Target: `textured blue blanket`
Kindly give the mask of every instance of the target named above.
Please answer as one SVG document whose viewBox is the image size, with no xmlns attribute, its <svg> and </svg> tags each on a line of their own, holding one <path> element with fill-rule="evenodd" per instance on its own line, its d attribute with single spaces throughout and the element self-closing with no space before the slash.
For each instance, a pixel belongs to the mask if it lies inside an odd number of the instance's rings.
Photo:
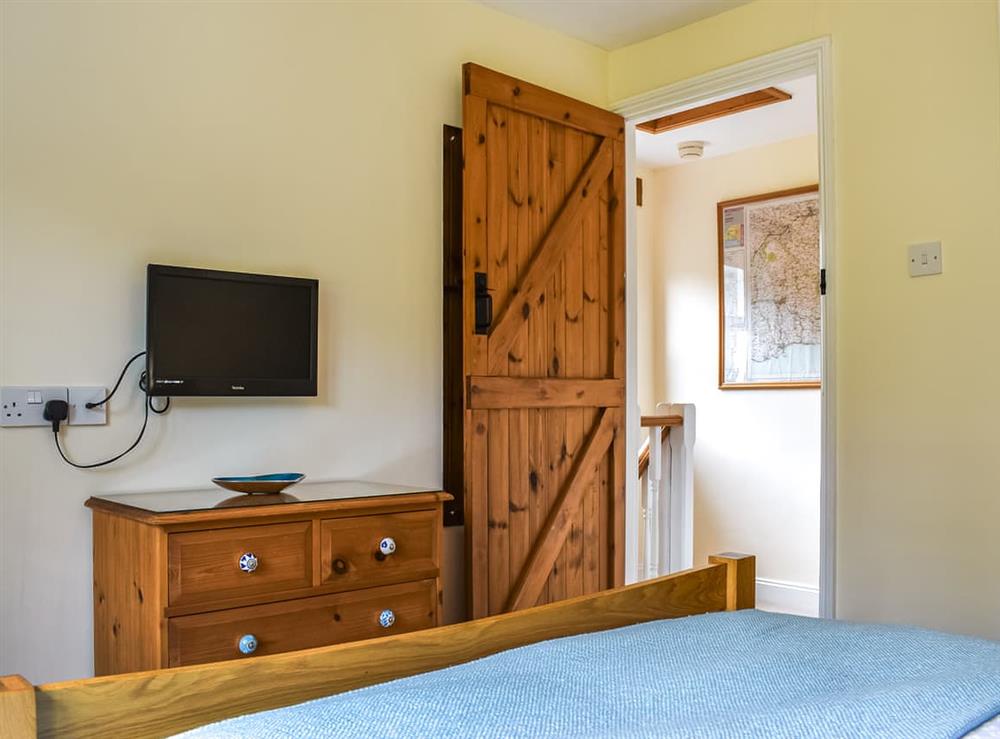
<svg viewBox="0 0 1000 739">
<path fill-rule="evenodd" d="M 294 706 L 245 716 L 203 727 L 185 735 L 191 737 L 765 737 L 959 737 L 1000 712 L 1000 643 L 905 627 L 854 624 L 747 611 L 653 622 L 604 632 L 553 640 L 504 652 L 477 661 Z"/>
</svg>

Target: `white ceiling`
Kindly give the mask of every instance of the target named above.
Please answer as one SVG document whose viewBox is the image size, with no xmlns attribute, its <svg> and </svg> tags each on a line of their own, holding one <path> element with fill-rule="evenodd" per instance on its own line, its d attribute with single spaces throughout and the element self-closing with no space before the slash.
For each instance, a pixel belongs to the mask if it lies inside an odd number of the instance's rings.
<svg viewBox="0 0 1000 739">
<path fill-rule="evenodd" d="M 684 163 L 678 155 L 677 146 L 681 141 L 701 140 L 706 142 L 703 158 L 711 158 L 747 149 L 817 133 L 817 104 L 815 75 L 773 85 L 793 95 L 793 99 L 653 135 L 637 129 L 636 135 L 637 162 L 640 167 L 651 169 L 672 166 Z"/>
<path fill-rule="evenodd" d="M 746 3 L 751 0 L 478 0 L 483 4 L 501 11 L 609 50 L 621 47 L 656 36 Z"/>
</svg>

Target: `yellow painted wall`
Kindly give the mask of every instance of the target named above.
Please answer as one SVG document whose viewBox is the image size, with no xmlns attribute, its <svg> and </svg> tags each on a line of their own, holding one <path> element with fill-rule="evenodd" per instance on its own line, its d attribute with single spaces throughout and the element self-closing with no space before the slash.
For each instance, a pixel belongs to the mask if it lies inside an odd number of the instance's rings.
<svg viewBox="0 0 1000 739">
<path fill-rule="evenodd" d="M 991 334 L 1000 226 L 993 216 L 1000 193 L 997 24 L 995 3 L 758 3 L 612 54 L 470 3 L 3 2 L 3 217 L 0 257 L 0 383 L 111 384 L 124 359 L 143 345 L 143 266 L 150 261 L 317 276 L 322 282 L 321 395 L 317 400 L 188 400 L 154 422 L 144 446 L 125 465 L 89 474 L 60 466 L 45 429 L 0 430 L 0 672 L 20 672 L 35 681 L 86 675 L 91 671 L 90 516 L 81 505 L 90 493 L 204 484 L 214 474 L 287 468 L 322 477 L 371 477 L 434 485 L 440 481 L 440 125 L 460 122 L 459 66 L 471 59 L 598 104 L 820 35 L 833 35 L 836 63 L 840 325 L 840 602 L 843 615 L 912 621 L 1000 636 L 1000 582 L 995 577 L 1000 474 L 993 465 L 993 420 L 1000 408 L 989 376 L 998 358 Z M 66 446 L 79 459 L 94 459 L 129 444 L 141 418 L 136 397 L 114 405 L 109 427 L 67 431 Z M 912 282 L 905 277 L 904 244 L 933 237 L 945 240 L 945 276 Z M 449 539 L 450 583 L 462 548 L 453 529 Z"/>
<path fill-rule="evenodd" d="M 609 98 L 617 100 L 726 65 L 829 34 L 833 41 L 834 75 L 837 259 L 832 285 L 838 301 L 838 614 L 848 618 L 909 622 L 1000 638 L 1000 579 L 995 574 L 1000 555 L 1000 468 L 996 464 L 1000 396 L 995 391 L 1000 352 L 996 338 L 996 297 L 1000 283 L 1000 109 L 1000 63 L 996 2 L 757 2 L 610 54 Z M 906 244 L 937 239 L 944 244 L 944 274 L 936 278 L 908 278 Z"/>
<path fill-rule="evenodd" d="M 649 283 L 648 291 L 640 291 L 638 318 L 638 375 L 640 391 L 651 384 L 656 402 L 695 403 L 698 430 L 694 450 L 694 564 L 705 564 L 709 555 L 724 551 L 753 552 L 757 557 L 757 578 L 786 585 L 807 598 L 814 616 L 819 567 L 820 433 L 820 394 L 818 390 L 721 391 L 718 387 L 719 323 L 717 202 L 814 184 L 818 181 L 817 136 L 812 135 L 648 171 L 644 179 L 644 201 L 637 224 L 639 279 Z M 766 586 L 758 591 L 758 605 L 774 606 L 774 589 Z"/>
<path fill-rule="evenodd" d="M 206 485 L 212 475 L 298 469 L 313 478 L 366 477 L 429 485 L 441 484 L 441 125 L 461 123 L 460 64 L 471 59 L 598 104 L 606 103 L 606 52 L 471 3 L 3 2 L 3 215 L 0 296 L 0 384 L 112 384 L 125 359 L 144 346 L 144 267 L 156 262 L 318 277 L 321 283 L 320 396 L 316 399 L 179 400 L 167 416 L 154 418 L 141 448 L 122 463 L 96 473 L 72 470 L 58 462 L 49 430 L 0 429 L 0 673 L 21 672 L 34 682 L 88 675 L 91 671 L 90 515 L 82 504 L 91 493 Z M 130 444 L 142 420 L 137 393 L 130 390 L 114 401 L 109 427 L 66 429 L 63 443 L 78 460 L 95 460 Z M 448 529 L 446 560 L 448 614 L 461 614 L 461 531 Z"/>
</svg>

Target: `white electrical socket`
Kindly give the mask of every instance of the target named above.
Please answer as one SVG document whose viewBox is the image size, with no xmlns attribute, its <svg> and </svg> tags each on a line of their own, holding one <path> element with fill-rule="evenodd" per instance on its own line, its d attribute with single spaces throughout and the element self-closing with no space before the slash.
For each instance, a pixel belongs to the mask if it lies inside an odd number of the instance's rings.
<svg viewBox="0 0 1000 739">
<path fill-rule="evenodd" d="M 0 426 L 50 426 L 51 422 L 44 419 L 43 415 L 45 403 L 51 400 L 65 400 L 69 405 L 67 425 L 102 425 L 107 423 L 107 409 L 106 404 L 87 410 L 85 403 L 102 400 L 106 394 L 106 388 L 95 386 L 85 387 L 13 386 L 0 387 Z"/>
<path fill-rule="evenodd" d="M 86 402 L 97 402 L 105 398 L 107 390 L 103 387 L 69 387 L 68 392 L 68 402 L 69 406 L 68 425 L 102 425 L 107 423 L 107 403 L 91 409 L 86 408 Z"/>
<path fill-rule="evenodd" d="M 0 426 L 51 426 L 51 422 L 44 419 L 43 414 L 45 403 L 51 400 L 59 400 L 68 401 L 68 391 L 66 387 L 26 386 L 7 386 L 0 388 Z"/>
</svg>

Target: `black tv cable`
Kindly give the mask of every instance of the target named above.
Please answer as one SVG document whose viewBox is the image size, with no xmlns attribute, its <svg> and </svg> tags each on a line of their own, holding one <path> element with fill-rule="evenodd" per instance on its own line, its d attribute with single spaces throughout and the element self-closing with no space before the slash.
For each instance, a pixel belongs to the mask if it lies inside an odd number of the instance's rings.
<svg viewBox="0 0 1000 739">
<path fill-rule="evenodd" d="M 45 420 L 51 421 L 56 449 L 64 462 L 78 469 L 92 469 L 105 466 L 119 460 L 136 448 L 142 440 L 148 423 L 150 411 L 159 415 L 164 413 L 170 408 L 170 397 L 166 398 L 163 408 L 156 408 L 147 387 L 147 373 L 144 369 L 139 377 L 138 385 L 144 396 L 144 416 L 142 425 L 134 442 L 122 452 L 108 459 L 97 462 L 84 464 L 75 462 L 67 457 L 61 446 L 58 434 L 61 422 L 68 418 L 68 404 L 61 400 L 48 401 L 45 405 L 43 413 Z M 92 409 L 108 403 L 120 387 L 129 367 L 140 357 L 146 355 L 146 350 L 136 354 L 127 361 L 112 390 L 100 401 L 86 403 L 85 408 Z"/>
</svg>

